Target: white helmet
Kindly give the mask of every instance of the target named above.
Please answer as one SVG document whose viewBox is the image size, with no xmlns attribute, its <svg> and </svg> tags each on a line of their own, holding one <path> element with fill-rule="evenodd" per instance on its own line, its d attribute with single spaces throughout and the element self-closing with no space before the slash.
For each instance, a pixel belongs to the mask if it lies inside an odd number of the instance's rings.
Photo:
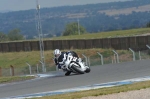
<svg viewBox="0 0 150 99">
<path fill-rule="evenodd" d="M 53 53 L 56 58 L 57 58 L 61 55 L 61 51 L 59 49 L 55 49 Z"/>
</svg>

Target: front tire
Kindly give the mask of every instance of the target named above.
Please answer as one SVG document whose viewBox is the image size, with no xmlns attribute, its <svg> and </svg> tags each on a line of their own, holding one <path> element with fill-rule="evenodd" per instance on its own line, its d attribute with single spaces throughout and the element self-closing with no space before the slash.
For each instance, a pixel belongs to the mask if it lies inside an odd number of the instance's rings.
<svg viewBox="0 0 150 99">
<path fill-rule="evenodd" d="M 85 72 L 88 73 L 91 71 L 90 67 L 89 69 L 88 67 Z"/>
<path fill-rule="evenodd" d="M 80 70 L 80 68 L 79 68 L 74 65 L 72 65 L 71 68 L 75 71 L 80 74 L 84 74 L 84 71 Z"/>
</svg>

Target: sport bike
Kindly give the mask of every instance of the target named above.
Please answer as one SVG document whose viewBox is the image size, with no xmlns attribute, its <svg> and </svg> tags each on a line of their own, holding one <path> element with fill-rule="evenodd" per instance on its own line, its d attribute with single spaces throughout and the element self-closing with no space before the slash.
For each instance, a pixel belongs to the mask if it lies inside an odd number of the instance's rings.
<svg viewBox="0 0 150 99">
<path fill-rule="evenodd" d="M 80 74 L 89 73 L 91 71 L 89 66 L 85 65 L 85 61 L 84 63 L 83 60 L 80 58 L 74 57 L 70 52 L 67 56 L 66 60 L 64 61 L 64 65 L 62 67 L 63 71 L 66 71 L 67 73 L 67 71 Z"/>
</svg>

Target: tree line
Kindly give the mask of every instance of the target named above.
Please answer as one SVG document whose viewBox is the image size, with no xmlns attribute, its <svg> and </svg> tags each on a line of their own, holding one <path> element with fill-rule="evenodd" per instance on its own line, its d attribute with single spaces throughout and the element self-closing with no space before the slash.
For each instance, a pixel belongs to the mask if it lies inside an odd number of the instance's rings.
<svg viewBox="0 0 150 99">
<path fill-rule="evenodd" d="M 12 41 L 23 40 L 26 38 L 21 34 L 21 30 L 19 29 L 14 29 L 10 31 L 9 30 L 8 34 L 6 34 L 2 32 L 0 32 L 0 42 L 5 41 Z M 71 23 L 70 23 L 66 25 L 65 30 L 62 35 L 64 36 L 73 35 L 78 35 L 78 33 L 82 34 L 86 33 L 86 29 L 82 26 L 75 22 Z"/>
<path fill-rule="evenodd" d="M 22 32 L 18 29 L 14 29 L 12 30 L 8 32 L 10 33 L 6 34 L 2 32 L 0 32 L 0 42 L 5 41 L 13 41 L 20 40 L 24 40 L 24 36 L 19 32 Z"/>
<path fill-rule="evenodd" d="M 87 33 L 86 29 L 81 25 L 78 24 L 80 23 L 74 22 L 67 24 L 64 31 L 63 31 L 62 35 L 64 36 L 75 35 L 79 35 Z M 10 33 L 6 34 L 2 32 L 0 32 L 0 42 L 5 41 L 11 41 L 24 40 L 25 38 L 20 32 L 22 31 L 19 29 L 14 29 L 10 31 L 8 32 Z M 146 25 L 147 28 L 150 28 L 150 23 L 149 21 Z"/>
<path fill-rule="evenodd" d="M 49 8 L 42 8 L 41 11 L 41 15 L 42 31 L 46 37 L 60 36 L 64 35 L 64 31 L 66 30 L 66 26 L 71 23 L 76 23 L 78 15 L 83 14 L 85 14 L 81 17 L 79 17 L 80 23 L 86 30 L 86 32 L 90 33 L 106 31 L 119 30 L 121 30 L 133 28 L 146 27 L 146 23 L 150 21 L 150 11 L 144 12 L 134 12 L 134 11 L 130 14 L 126 15 L 124 14 L 111 16 L 107 15 L 104 13 L 99 13 L 100 10 L 117 9 L 119 9 L 131 7 L 136 7 L 144 5 L 150 4 L 150 0 L 132 0 L 134 1 L 118 2 L 106 3 L 82 5 L 76 6 L 68 6 Z M 20 33 L 27 36 L 28 39 L 34 38 L 34 36 L 38 36 L 36 29 L 36 24 L 37 24 L 35 20 L 36 10 L 30 10 L 24 11 L 20 11 L 5 13 L 0 13 L 0 29 L 4 34 L 10 32 L 12 29 L 17 28 L 21 30 Z M 71 14 L 75 15 L 77 16 L 70 17 Z M 83 28 L 79 29 L 82 30 L 82 29 Z"/>
</svg>

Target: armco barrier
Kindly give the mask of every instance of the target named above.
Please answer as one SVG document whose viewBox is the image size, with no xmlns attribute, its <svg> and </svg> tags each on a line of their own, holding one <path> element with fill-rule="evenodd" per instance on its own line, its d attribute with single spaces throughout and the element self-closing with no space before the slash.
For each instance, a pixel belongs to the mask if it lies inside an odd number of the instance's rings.
<svg viewBox="0 0 150 99">
<path fill-rule="evenodd" d="M 16 44 L 16 51 L 18 52 L 19 51 L 23 51 L 24 49 L 24 43 L 22 42 L 16 42 L 15 46 Z"/>
<path fill-rule="evenodd" d="M 68 40 L 70 49 L 73 49 L 78 48 L 78 44 L 77 40 Z"/>
<path fill-rule="evenodd" d="M 9 50 L 10 52 L 14 52 L 17 51 L 16 46 L 16 42 L 10 42 L 9 44 L 8 42 Z"/>
<path fill-rule="evenodd" d="M 102 39 L 103 43 L 102 41 L 103 48 L 112 48 L 111 45 L 111 39 L 109 38 L 104 38 Z"/>
<path fill-rule="evenodd" d="M 44 50 L 49 50 L 53 49 L 53 42 L 49 40 L 45 41 L 44 42 Z"/>
<path fill-rule="evenodd" d="M 138 46 L 136 37 L 129 37 L 129 48 L 131 48 L 135 50 L 138 50 Z"/>
<path fill-rule="evenodd" d="M 77 44 L 77 49 L 85 49 L 86 48 L 85 45 L 85 40 L 84 39 L 82 40 L 76 40 Z"/>
<path fill-rule="evenodd" d="M 23 47 L 22 51 L 31 51 L 31 46 L 29 41 L 25 41 L 23 42 L 22 43 Z"/>
<path fill-rule="evenodd" d="M 31 43 L 30 41 L 31 49 L 31 50 L 35 50 L 35 51 L 40 49 L 39 46 L 39 41 L 32 41 Z"/>
<path fill-rule="evenodd" d="M 142 37 L 137 37 L 136 40 L 137 38 L 137 42 L 140 52 L 142 50 L 146 50 L 147 48 L 148 47 L 144 46 L 148 44 L 148 37 L 140 36 Z"/>
<path fill-rule="evenodd" d="M 103 39 L 93 39 L 92 41 L 91 39 L 92 45 L 93 47 L 91 48 L 104 48 L 103 45 Z M 88 49 L 88 46 L 87 47 Z"/>
<path fill-rule="evenodd" d="M 62 40 L 56 40 L 52 41 L 53 43 L 53 49 L 58 48 L 58 49 L 62 49 Z"/>
<path fill-rule="evenodd" d="M 150 36 L 147 36 L 147 43 L 149 46 L 150 42 Z"/>
<path fill-rule="evenodd" d="M 70 42 L 67 40 L 62 40 L 62 46 L 63 44 L 62 49 L 70 49 Z"/>
<path fill-rule="evenodd" d="M 1 52 L 9 52 L 10 51 L 9 48 L 8 43 L 2 43 L 0 44 L 2 49 L 1 48 Z"/>
<path fill-rule="evenodd" d="M 117 50 L 120 49 L 121 49 L 120 45 L 121 47 L 120 40 L 121 39 L 116 38 L 112 38 L 110 39 L 111 41 L 111 47 Z"/>
<path fill-rule="evenodd" d="M 0 43 L 0 52 L 2 52 L 3 51 L 2 46 Z"/>
<path fill-rule="evenodd" d="M 84 40 L 85 46 L 86 49 L 91 48 L 93 48 L 93 41 L 91 40 Z"/>
<path fill-rule="evenodd" d="M 128 48 L 131 48 L 136 51 L 148 49 L 146 47 L 147 44 L 150 45 L 150 36 L 135 36 L 133 37 L 126 37 L 110 38 L 92 39 L 84 39 L 76 40 L 78 39 L 72 40 L 44 40 L 43 42 L 44 46 L 44 50 L 53 50 L 57 48 L 60 49 L 81 49 L 98 48 L 113 48 L 117 50 L 128 50 Z M 28 51 L 34 51 L 32 50 L 38 51 L 40 50 L 39 43 L 39 41 L 24 41 L 20 42 L 10 42 L 0 43 L 0 52 L 11 52 Z"/>
<path fill-rule="evenodd" d="M 120 49 L 128 50 L 129 46 L 130 46 L 129 42 L 129 38 L 125 37 L 127 38 L 120 37 L 122 38 L 118 38 L 121 40 L 119 40 L 120 44 L 119 42 L 120 46 Z"/>
</svg>

